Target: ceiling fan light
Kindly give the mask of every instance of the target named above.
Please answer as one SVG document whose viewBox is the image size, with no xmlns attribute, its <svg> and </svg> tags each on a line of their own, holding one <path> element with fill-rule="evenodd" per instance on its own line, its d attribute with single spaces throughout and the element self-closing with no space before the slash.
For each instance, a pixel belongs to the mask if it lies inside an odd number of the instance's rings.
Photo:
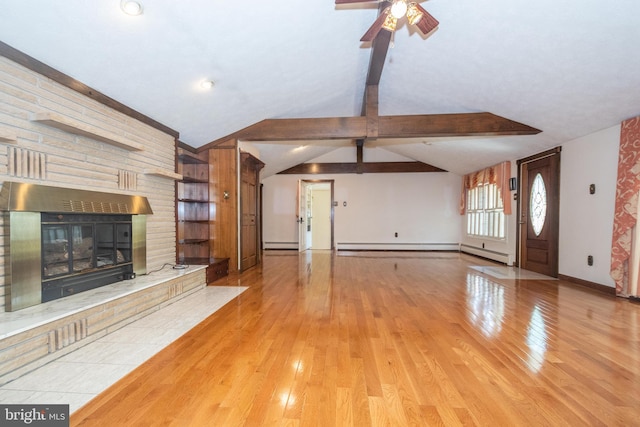
<svg viewBox="0 0 640 427">
<path fill-rule="evenodd" d="M 132 16 L 137 16 L 143 14 L 143 7 L 141 3 L 137 1 L 129 0 L 121 0 L 120 6 L 122 11 L 126 14 Z"/>
<path fill-rule="evenodd" d="M 422 19 L 423 15 L 423 14 L 418 8 L 416 4 L 416 3 L 411 2 L 408 6 L 408 8 L 406 14 L 408 21 L 411 25 L 415 25 L 416 24 Z"/>
<path fill-rule="evenodd" d="M 381 28 L 391 32 L 394 32 L 396 28 L 397 22 L 397 18 L 394 17 L 392 13 L 388 13 L 390 14 L 387 14 L 386 18 Z"/>
<path fill-rule="evenodd" d="M 211 89 L 214 87 L 215 83 L 211 80 L 205 80 L 200 83 L 200 87 L 203 89 Z"/>
<path fill-rule="evenodd" d="M 391 14 L 396 20 L 402 18 L 407 12 L 407 5 L 406 0 L 395 0 L 391 6 Z"/>
</svg>

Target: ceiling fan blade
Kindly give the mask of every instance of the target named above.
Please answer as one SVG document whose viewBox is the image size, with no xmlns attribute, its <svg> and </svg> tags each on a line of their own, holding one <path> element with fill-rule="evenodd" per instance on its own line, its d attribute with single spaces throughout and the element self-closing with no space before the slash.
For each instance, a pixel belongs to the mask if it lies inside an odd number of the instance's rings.
<svg viewBox="0 0 640 427">
<path fill-rule="evenodd" d="M 362 37 L 359 41 L 366 42 L 374 41 L 373 40 L 382 28 L 386 19 L 388 12 L 387 7 L 378 17 L 367 31 Z"/>
<path fill-rule="evenodd" d="M 377 2 L 381 0 L 335 0 L 335 4 L 343 4 L 362 3 Z"/>
<path fill-rule="evenodd" d="M 439 25 L 439 21 L 430 14 L 423 8 L 418 4 L 416 4 L 417 9 L 423 14 L 422 18 L 415 24 L 421 32 L 425 35 L 429 33 L 435 29 Z"/>
</svg>

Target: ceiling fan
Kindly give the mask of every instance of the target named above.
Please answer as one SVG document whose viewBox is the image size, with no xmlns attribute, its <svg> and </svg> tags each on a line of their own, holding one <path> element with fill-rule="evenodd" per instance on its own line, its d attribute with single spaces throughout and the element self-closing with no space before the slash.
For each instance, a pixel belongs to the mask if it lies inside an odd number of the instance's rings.
<svg viewBox="0 0 640 427">
<path fill-rule="evenodd" d="M 407 2 L 407 0 L 383 0 L 392 4 L 384 8 L 378 17 L 360 40 L 364 42 L 371 42 L 376 36 L 380 30 L 384 29 L 393 33 L 397 26 L 398 20 L 406 17 L 409 24 L 414 25 L 425 35 L 432 31 L 438 26 L 439 22 L 416 2 Z M 335 0 L 335 4 L 344 4 L 370 2 L 377 2 L 381 0 Z"/>
</svg>

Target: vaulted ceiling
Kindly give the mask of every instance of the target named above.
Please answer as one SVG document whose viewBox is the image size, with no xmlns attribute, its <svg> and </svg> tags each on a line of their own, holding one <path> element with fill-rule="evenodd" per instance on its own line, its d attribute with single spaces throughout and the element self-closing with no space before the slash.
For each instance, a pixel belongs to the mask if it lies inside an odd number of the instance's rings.
<svg viewBox="0 0 640 427">
<path fill-rule="evenodd" d="M 378 3 L 336 6 L 332 0 L 226 2 L 215 0 L 180 2 L 168 0 L 143 0 L 144 14 L 133 18 L 120 12 L 120 0 L 85 1 L 3 0 L 0 10 L 0 40 L 95 89 L 180 132 L 180 140 L 197 148 L 246 129 L 255 130 L 272 119 L 345 118 L 354 126 L 363 114 L 372 44 L 358 41 L 378 15 Z M 404 24 L 392 36 L 376 92 L 378 116 L 450 114 L 488 112 L 543 131 L 533 135 L 471 135 L 456 137 L 427 134 L 397 135 L 341 134 L 330 138 L 281 139 L 273 135 L 252 135 L 268 175 L 331 152 L 356 157 L 356 139 L 364 140 L 364 158 L 380 158 L 383 151 L 390 160 L 412 159 L 461 174 L 507 159 L 523 157 L 617 124 L 624 119 L 640 114 L 640 24 L 640 2 L 629 0 L 598 2 L 594 0 L 537 1 L 511 0 L 429 0 L 420 4 L 441 22 L 438 28 L 426 37 Z M 215 81 L 214 89 L 205 92 L 198 84 L 206 78 Z M 319 122 L 324 130 L 335 124 Z"/>
</svg>

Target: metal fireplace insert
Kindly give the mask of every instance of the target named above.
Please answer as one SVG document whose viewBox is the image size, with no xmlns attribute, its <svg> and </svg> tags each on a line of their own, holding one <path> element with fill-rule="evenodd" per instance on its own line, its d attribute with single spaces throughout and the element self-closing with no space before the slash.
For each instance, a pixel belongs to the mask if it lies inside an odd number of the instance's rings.
<svg viewBox="0 0 640 427">
<path fill-rule="evenodd" d="M 10 289 L 6 296 L 7 311 L 13 311 L 109 284 L 146 273 L 146 216 L 153 213 L 146 197 L 4 181 L 0 190 L 0 209 L 3 215 L 3 224 L 8 225 L 9 249 L 4 265 L 10 267 Z"/>
<path fill-rule="evenodd" d="M 42 239 L 42 302 L 48 301 L 133 277 L 132 248 L 132 230 L 131 215 L 98 215 L 41 213 Z"/>
</svg>

